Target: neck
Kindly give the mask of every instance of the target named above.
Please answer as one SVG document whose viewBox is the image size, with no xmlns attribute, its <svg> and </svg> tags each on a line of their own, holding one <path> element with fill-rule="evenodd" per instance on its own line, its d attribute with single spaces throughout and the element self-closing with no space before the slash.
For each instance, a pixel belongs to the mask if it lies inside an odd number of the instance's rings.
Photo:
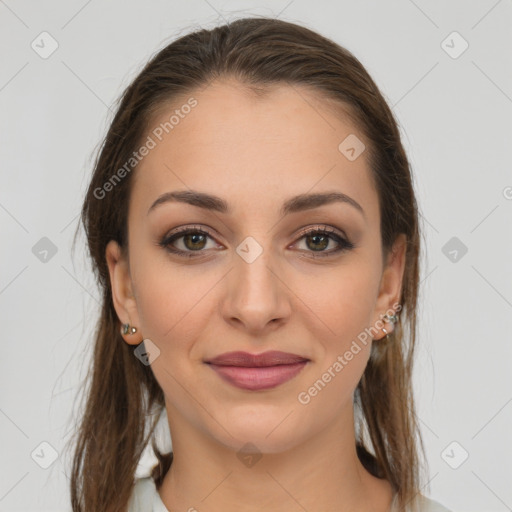
<svg viewBox="0 0 512 512">
<path fill-rule="evenodd" d="M 317 510 L 337 512 L 361 511 L 388 512 L 392 499 L 390 482 L 374 477 L 362 465 L 356 455 L 353 413 L 329 425 L 318 434 L 284 452 L 242 455 L 232 448 L 219 443 L 180 418 L 178 411 L 168 409 L 173 448 L 173 462 L 159 490 L 162 501 L 170 512 L 194 511 L 253 512 L 264 510 L 268 512 L 279 512 L 290 510 Z"/>
</svg>

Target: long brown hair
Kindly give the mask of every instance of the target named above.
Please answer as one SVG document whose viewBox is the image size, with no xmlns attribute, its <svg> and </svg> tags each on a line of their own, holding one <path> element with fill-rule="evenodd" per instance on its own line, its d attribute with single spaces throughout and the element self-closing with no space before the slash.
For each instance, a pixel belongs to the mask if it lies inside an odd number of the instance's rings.
<svg viewBox="0 0 512 512">
<path fill-rule="evenodd" d="M 81 220 L 85 231 L 96 277 L 102 292 L 101 313 L 95 335 L 94 354 L 83 414 L 75 434 L 76 439 L 70 483 L 73 512 L 111 512 L 125 510 L 133 489 L 134 477 L 140 456 L 150 440 L 159 461 L 152 474 L 158 488 L 172 461 L 172 453 L 160 453 L 152 436 L 158 416 L 153 413 L 165 407 L 163 392 L 149 366 L 142 365 L 133 354 L 133 347 L 124 342 L 119 330 L 120 324 L 113 306 L 105 249 L 109 240 L 116 240 L 126 251 L 127 215 L 132 177 L 137 165 L 103 195 L 104 186 L 130 159 L 145 137 L 156 112 L 217 78 L 235 77 L 241 85 L 262 92 L 268 84 L 308 85 L 327 101 L 333 101 L 341 106 L 366 139 L 369 168 L 378 192 L 383 254 L 387 255 L 398 234 L 403 233 L 407 236 L 406 263 L 400 301 L 400 318 L 387 343 L 373 343 L 369 361 L 355 392 L 355 404 L 358 409 L 357 453 L 364 466 L 374 475 L 388 480 L 397 496 L 399 509 L 404 510 L 407 503 L 412 503 L 420 488 L 420 453 L 424 454 L 414 406 L 411 375 L 415 342 L 420 240 L 417 205 L 413 189 L 410 167 L 401 141 L 397 122 L 381 93 L 359 60 L 343 47 L 305 27 L 276 19 L 253 17 L 237 20 L 211 30 L 203 29 L 181 37 L 156 53 L 120 97 L 116 112 L 96 158 L 93 175 L 83 204 Z"/>
</svg>

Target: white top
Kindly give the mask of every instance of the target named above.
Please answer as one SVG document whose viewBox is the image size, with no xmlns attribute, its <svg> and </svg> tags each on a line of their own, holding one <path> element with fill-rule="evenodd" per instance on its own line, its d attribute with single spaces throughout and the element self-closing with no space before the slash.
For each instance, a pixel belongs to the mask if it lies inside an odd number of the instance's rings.
<svg viewBox="0 0 512 512">
<path fill-rule="evenodd" d="M 129 504 L 127 512 L 170 512 L 163 503 L 156 488 L 154 480 L 150 477 L 144 477 L 136 481 L 132 495 Z M 426 497 L 421 494 L 421 512 L 451 512 L 439 503 Z M 391 512 L 394 510 L 394 505 L 395 501 L 393 500 L 391 508 Z"/>
</svg>

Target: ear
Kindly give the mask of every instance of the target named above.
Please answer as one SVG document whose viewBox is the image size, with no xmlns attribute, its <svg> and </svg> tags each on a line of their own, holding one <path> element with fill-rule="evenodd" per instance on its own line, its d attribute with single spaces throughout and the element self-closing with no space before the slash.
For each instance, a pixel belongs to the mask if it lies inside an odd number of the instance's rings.
<svg viewBox="0 0 512 512">
<path fill-rule="evenodd" d="M 401 307 L 396 306 L 399 304 L 406 259 L 406 234 L 400 233 L 397 237 L 388 255 L 381 279 L 379 293 L 374 312 L 373 325 L 381 326 L 382 324 L 388 333 L 392 332 L 394 328 L 393 323 L 381 321 L 381 316 L 385 314 L 400 311 Z M 382 337 L 386 337 L 384 331 Z M 382 338 L 373 338 L 377 340 Z"/>
<path fill-rule="evenodd" d="M 121 324 L 129 323 L 131 327 L 136 327 L 139 332 L 125 334 L 121 333 L 124 339 L 128 344 L 135 345 L 139 344 L 142 340 L 139 318 L 135 298 L 133 292 L 131 279 L 128 262 L 124 256 L 119 245 L 116 241 L 112 240 L 107 244 L 106 251 L 106 260 L 109 271 L 113 302 L 114 307 Z"/>
</svg>

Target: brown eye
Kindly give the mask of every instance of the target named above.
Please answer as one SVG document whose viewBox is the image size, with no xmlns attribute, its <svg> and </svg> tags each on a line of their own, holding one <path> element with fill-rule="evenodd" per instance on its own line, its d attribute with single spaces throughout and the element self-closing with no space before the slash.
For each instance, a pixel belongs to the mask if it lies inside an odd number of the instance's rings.
<svg viewBox="0 0 512 512">
<path fill-rule="evenodd" d="M 187 227 L 179 230 L 164 237 L 159 244 L 168 251 L 175 254 L 186 257 L 192 257 L 200 255 L 199 253 L 203 253 L 206 247 L 208 239 L 213 237 L 208 232 L 198 228 L 193 228 Z M 181 245 L 181 247 L 175 247 Z M 193 254 L 194 252 L 199 254 Z"/>
<path fill-rule="evenodd" d="M 196 250 L 204 248 L 206 237 L 207 235 L 195 233 L 191 233 L 189 234 L 183 235 L 179 238 L 183 238 L 183 243 L 187 249 Z"/>
<path fill-rule="evenodd" d="M 306 247 L 307 247 L 306 252 L 313 253 L 311 257 L 320 257 L 329 256 L 340 252 L 349 250 L 354 248 L 356 246 L 337 233 L 335 230 L 327 228 L 322 228 L 320 229 L 315 229 L 303 232 L 300 240 L 304 239 Z M 338 245 L 334 249 L 327 251 L 325 250 L 333 240 Z"/>
<path fill-rule="evenodd" d="M 305 241 L 306 249 L 300 249 L 314 258 L 319 257 L 331 256 L 338 253 L 352 249 L 356 246 L 331 228 L 318 228 L 304 231 L 299 239 Z M 169 234 L 164 237 L 158 244 L 169 252 L 185 257 L 192 257 L 201 256 L 205 251 L 209 238 L 213 240 L 213 238 L 208 232 L 198 228 L 186 227 Z M 330 250 L 326 250 L 334 241 L 335 247 Z"/>
<path fill-rule="evenodd" d="M 328 246 L 331 239 L 329 236 L 321 234 L 312 234 L 305 237 L 306 241 L 312 241 L 311 245 L 307 244 L 313 251 L 320 250 L 320 251 L 324 249 Z"/>
</svg>

